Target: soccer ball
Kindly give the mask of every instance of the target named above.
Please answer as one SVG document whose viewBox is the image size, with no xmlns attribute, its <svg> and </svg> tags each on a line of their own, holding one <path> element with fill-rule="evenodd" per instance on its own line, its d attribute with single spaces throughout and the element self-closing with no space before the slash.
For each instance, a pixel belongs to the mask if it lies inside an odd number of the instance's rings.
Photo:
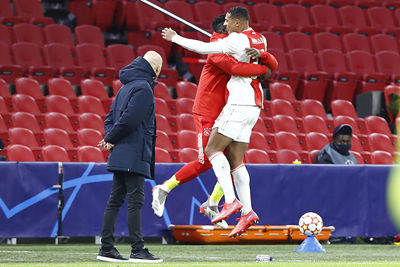
<svg viewBox="0 0 400 267">
<path fill-rule="evenodd" d="M 304 234 L 308 236 L 313 236 L 318 235 L 321 231 L 323 227 L 323 223 L 322 219 L 317 213 L 311 212 L 307 212 L 300 217 L 299 222 L 300 231 Z"/>
</svg>

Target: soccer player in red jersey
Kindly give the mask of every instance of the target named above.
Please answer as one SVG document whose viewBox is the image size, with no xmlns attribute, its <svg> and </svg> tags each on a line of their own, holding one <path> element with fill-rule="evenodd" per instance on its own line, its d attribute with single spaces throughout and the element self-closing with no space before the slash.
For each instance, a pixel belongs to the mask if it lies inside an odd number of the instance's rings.
<svg viewBox="0 0 400 267">
<path fill-rule="evenodd" d="M 211 164 L 204 153 L 204 149 L 207 144 L 210 133 L 215 120 L 220 113 L 226 102 L 226 85 L 232 75 L 246 77 L 257 76 L 269 72 L 268 68 L 257 64 L 241 63 L 234 58 L 223 54 L 216 54 L 208 56 L 206 65 L 204 67 L 200 79 L 193 109 L 194 118 L 198 140 L 199 156 L 197 160 L 189 163 L 183 167 L 168 180 L 161 185 L 156 186 L 153 191 L 153 201 L 152 206 L 155 212 L 158 216 L 162 216 L 166 197 L 169 192 L 175 187 L 189 181 L 211 168 Z M 219 200 L 223 197 L 223 192 L 218 182 L 214 188 L 213 192 L 207 201 L 201 205 L 200 211 L 212 219 L 218 215 L 218 211 L 217 207 Z M 211 39 L 212 42 L 229 36 L 223 32 L 223 23 L 225 19 L 225 15 L 221 15 L 213 21 L 213 27 L 215 31 Z M 277 63 L 274 57 L 266 52 L 261 55 L 262 60 L 269 66 L 270 70 L 276 69 Z M 258 51 L 254 49 L 249 49 L 248 54 L 252 56 L 259 55 Z M 223 219 L 217 225 L 225 228 L 227 225 Z"/>
</svg>

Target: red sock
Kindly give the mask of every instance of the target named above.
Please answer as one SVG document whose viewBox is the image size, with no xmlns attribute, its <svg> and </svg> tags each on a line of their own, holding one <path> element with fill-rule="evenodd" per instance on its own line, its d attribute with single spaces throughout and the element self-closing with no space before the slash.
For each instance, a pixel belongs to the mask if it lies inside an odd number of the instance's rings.
<svg viewBox="0 0 400 267">
<path fill-rule="evenodd" d="M 204 164 L 202 164 L 196 160 L 185 165 L 175 174 L 176 180 L 180 181 L 179 185 L 180 185 L 189 181 L 195 178 L 200 174 L 203 173 L 208 170 L 212 167 L 210 162 L 207 159 Z"/>
</svg>

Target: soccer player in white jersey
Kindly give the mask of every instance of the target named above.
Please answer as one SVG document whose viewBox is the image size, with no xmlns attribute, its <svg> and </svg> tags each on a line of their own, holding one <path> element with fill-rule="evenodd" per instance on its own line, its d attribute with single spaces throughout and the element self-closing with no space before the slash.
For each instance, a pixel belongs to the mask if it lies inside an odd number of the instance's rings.
<svg viewBox="0 0 400 267">
<path fill-rule="evenodd" d="M 212 224 L 227 219 L 230 215 L 241 210 L 241 218 L 229 236 L 234 237 L 242 233 L 259 220 L 257 214 L 252 210 L 250 190 L 250 177 L 242 160 L 249 143 L 252 129 L 259 116 L 263 101 L 263 92 L 259 81 L 256 76 L 251 78 L 232 76 L 227 85 L 229 94 L 227 102 L 214 125 L 205 152 L 211 163 L 214 171 L 225 194 L 225 204 L 219 215 L 213 219 Z M 256 48 L 262 51 L 266 51 L 266 38 L 249 27 L 249 13 L 244 7 L 233 7 L 227 12 L 224 25 L 228 28 L 229 36 L 216 42 L 207 43 L 182 37 L 171 29 L 163 29 L 162 34 L 164 39 L 171 41 L 185 48 L 201 54 L 214 54 L 223 53 L 233 56 L 237 61 L 258 63 L 247 56 L 245 52 L 247 48 Z M 231 177 L 231 173 L 233 178 L 240 203 L 236 198 Z M 229 158 L 225 157 L 223 150 L 229 149 Z"/>
</svg>

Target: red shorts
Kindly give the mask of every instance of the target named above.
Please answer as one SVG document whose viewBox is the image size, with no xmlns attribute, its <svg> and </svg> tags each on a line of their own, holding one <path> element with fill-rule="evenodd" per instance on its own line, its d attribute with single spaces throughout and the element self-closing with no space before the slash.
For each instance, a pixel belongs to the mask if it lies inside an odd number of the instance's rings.
<svg viewBox="0 0 400 267">
<path fill-rule="evenodd" d="M 207 157 L 204 152 L 205 148 L 207 145 L 215 119 L 206 116 L 202 116 L 197 114 L 193 114 L 193 116 L 197 137 L 198 157 L 198 161 L 202 164 L 209 161 Z"/>
</svg>

